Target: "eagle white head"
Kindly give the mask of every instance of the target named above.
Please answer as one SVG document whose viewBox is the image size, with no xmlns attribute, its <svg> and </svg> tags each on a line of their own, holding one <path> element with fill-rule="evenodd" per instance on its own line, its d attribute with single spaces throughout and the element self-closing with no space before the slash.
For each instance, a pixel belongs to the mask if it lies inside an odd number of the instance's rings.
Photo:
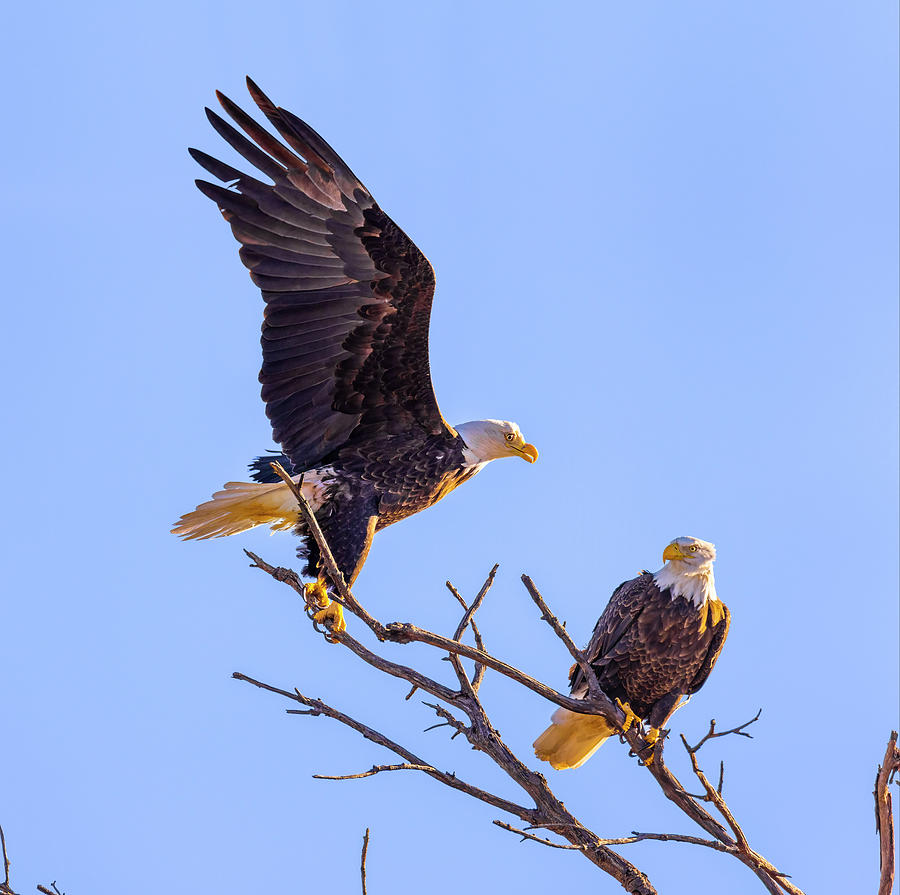
<svg viewBox="0 0 900 895">
<path fill-rule="evenodd" d="M 538 451 L 533 445 L 526 442 L 519 429 L 518 425 L 512 422 L 488 419 L 463 423 L 455 427 L 466 446 L 466 460 L 471 465 L 481 464 L 505 457 L 517 456 L 533 464 L 538 459 Z"/>
<path fill-rule="evenodd" d="M 663 552 L 664 567 L 653 575 L 659 590 L 669 589 L 672 597 L 683 596 L 700 606 L 708 599 L 717 600 L 713 571 L 713 563 L 716 557 L 716 550 L 714 544 L 694 537 L 679 537 L 672 541 Z"/>
</svg>

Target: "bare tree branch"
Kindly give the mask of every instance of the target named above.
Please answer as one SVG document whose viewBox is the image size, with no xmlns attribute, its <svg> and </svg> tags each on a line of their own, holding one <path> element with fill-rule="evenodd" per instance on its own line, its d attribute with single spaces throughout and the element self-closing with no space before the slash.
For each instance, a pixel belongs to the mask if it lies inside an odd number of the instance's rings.
<svg viewBox="0 0 900 895">
<path fill-rule="evenodd" d="M 472 678 L 471 683 L 473 690 L 477 693 L 485 675 L 486 667 L 476 661 Z M 470 622 L 476 647 L 479 651 L 484 651 L 484 644 L 482 636 L 474 618 L 470 618 Z M 448 589 L 454 596 L 461 605 L 467 614 L 469 610 L 468 605 L 451 582 L 445 582 Z M 499 567 L 495 564 L 494 571 Z M 459 639 L 459 636 L 453 639 Z"/>
<path fill-rule="evenodd" d="M 534 813 L 528 809 L 480 789 L 461 780 L 454 774 L 440 771 L 411 752 L 376 730 L 367 726 L 321 701 L 307 697 L 296 690 L 292 693 L 266 684 L 235 671 L 233 677 L 300 703 L 310 708 L 312 715 L 324 715 L 340 722 L 362 734 L 366 738 L 400 755 L 407 763 L 422 767 L 425 773 L 442 783 L 530 822 L 534 820 Z"/>
<path fill-rule="evenodd" d="M 678 834 L 645 833 L 634 831 L 632 835 L 627 837 L 598 839 L 596 845 L 618 845 L 631 844 L 646 841 L 669 841 L 694 844 L 706 847 L 722 852 L 730 853 L 734 850 L 721 843 L 696 837 Z M 563 849 L 579 849 L 584 846 L 575 846 L 558 843 L 530 834 L 528 830 L 539 827 L 531 827 L 523 830 L 501 821 L 493 820 L 494 824 L 511 832 L 517 833 L 525 838 L 553 847 Z"/>
<path fill-rule="evenodd" d="M 756 716 L 743 724 L 729 730 L 720 732 L 716 732 L 715 727 L 717 723 L 715 719 L 711 719 L 709 730 L 699 742 L 693 747 L 687 747 L 690 754 L 692 754 L 698 751 L 708 740 L 733 734 L 742 736 L 753 739 L 751 734 L 745 732 L 745 728 L 758 721 L 761 715 L 762 709 L 761 707 Z"/>
<path fill-rule="evenodd" d="M 878 895 L 890 895 L 893 889 L 894 875 L 894 836 L 892 798 L 889 788 L 894 776 L 900 769 L 900 751 L 897 747 L 898 731 L 892 731 L 888 743 L 883 763 L 878 767 L 874 789 L 876 824 L 880 848 L 880 882 Z"/>
<path fill-rule="evenodd" d="M 480 632 L 474 620 L 474 615 L 480 607 L 491 587 L 500 564 L 495 564 L 489 573 L 481 589 L 470 607 L 449 580 L 445 583 L 447 587 L 460 603 L 464 610 L 464 614 L 454 634 L 453 640 L 459 642 L 467 627 L 471 625 L 477 648 L 483 651 L 484 645 Z M 476 695 L 485 674 L 485 666 L 476 661 L 475 667 L 471 681 L 466 677 L 458 655 L 451 653 L 447 653 L 457 675 L 463 693 Z"/>
<path fill-rule="evenodd" d="M 360 867 L 361 875 L 362 895 L 367 895 L 367 872 L 366 868 L 367 854 L 369 842 L 370 831 L 367 827 L 364 837 L 361 854 L 361 862 Z"/>
<path fill-rule="evenodd" d="M 342 780 L 359 779 L 372 776 L 378 773 L 401 770 L 414 770 L 430 772 L 437 770 L 429 765 L 417 765 L 405 763 L 403 764 L 374 766 L 367 771 L 354 774 L 340 775 L 330 775 L 314 774 L 312 778 L 317 779 L 338 781 Z"/>
<path fill-rule="evenodd" d="M 15 895 L 10 885 L 10 874 L 9 870 L 10 866 L 10 862 L 8 857 L 5 836 L 1 825 L 0 827 L 0 847 L 2 847 L 2 855 L 4 870 L 4 880 L 0 888 L 0 892 L 4 895 Z"/>
<path fill-rule="evenodd" d="M 588 693 L 591 698 L 597 700 L 602 699 L 605 695 L 600 687 L 596 674 L 586 656 L 576 645 L 566 631 L 565 627 L 551 611 L 537 588 L 530 577 L 523 574 L 521 579 L 533 600 L 541 611 L 541 618 L 548 623 L 565 645 L 583 673 L 588 687 Z M 624 711 L 621 716 L 624 722 Z"/>
<path fill-rule="evenodd" d="M 579 844 L 578 845 L 557 843 L 541 837 L 536 836 L 524 830 L 515 827 L 505 822 L 498 820 L 494 820 L 493 824 L 503 829 L 521 836 L 523 841 L 528 840 L 534 841 L 554 848 L 568 850 L 582 850 L 588 846 Z"/>
</svg>

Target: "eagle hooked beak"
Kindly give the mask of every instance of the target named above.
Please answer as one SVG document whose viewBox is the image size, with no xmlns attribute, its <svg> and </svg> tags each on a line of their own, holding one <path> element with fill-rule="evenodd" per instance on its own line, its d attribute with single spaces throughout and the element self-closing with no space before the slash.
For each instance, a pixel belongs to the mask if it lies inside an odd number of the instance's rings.
<svg viewBox="0 0 900 895">
<path fill-rule="evenodd" d="M 663 562 L 673 560 L 684 559 L 685 557 L 680 548 L 677 544 L 671 542 L 665 549 L 663 555 Z"/>
<path fill-rule="evenodd" d="M 517 448 L 520 452 L 523 458 L 528 462 L 533 464 L 538 460 L 539 453 L 536 447 L 529 443 L 525 443 L 521 448 Z"/>
</svg>

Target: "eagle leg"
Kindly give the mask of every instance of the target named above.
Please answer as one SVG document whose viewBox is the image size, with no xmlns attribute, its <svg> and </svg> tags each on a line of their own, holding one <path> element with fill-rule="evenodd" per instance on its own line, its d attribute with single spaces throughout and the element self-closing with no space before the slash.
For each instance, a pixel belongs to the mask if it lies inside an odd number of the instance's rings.
<svg viewBox="0 0 900 895">
<path fill-rule="evenodd" d="M 622 726 L 622 732 L 627 733 L 635 722 L 641 724 L 642 720 L 631 708 L 629 704 L 617 698 L 616 702 L 619 708 L 624 712 L 626 716 Z"/>
<path fill-rule="evenodd" d="M 326 585 L 321 579 L 305 585 L 305 596 L 307 611 L 314 623 L 323 625 L 329 630 L 325 637 L 334 643 L 333 638 L 329 635 L 343 632 L 346 628 L 342 606 L 329 598 Z"/>
</svg>

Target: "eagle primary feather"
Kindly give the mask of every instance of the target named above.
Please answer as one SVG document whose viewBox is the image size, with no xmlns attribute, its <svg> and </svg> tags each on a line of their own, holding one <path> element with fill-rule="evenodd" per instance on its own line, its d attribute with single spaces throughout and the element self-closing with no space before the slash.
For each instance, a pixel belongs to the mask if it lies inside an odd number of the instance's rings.
<svg viewBox="0 0 900 895">
<path fill-rule="evenodd" d="M 357 575 L 376 531 L 435 503 L 493 459 L 515 455 L 534 463 L 538 451 L 524 440 L 515 423 L 485 419 L 453 428 L 442 418 L 431 382 L 428 353 L 428 328 L 435 283 L 432 266 L 406 234 L 387 216 L 337 153 L 305 122 L 271 102 L 248 77 L 249 93 L 282 140 L 273 135 L 225 96 L 218 94 L 222 107 L 240 131 L 208 108 L 207 117 L 218 134 L 241 156 L 272 182 L 266 183 L 200 151 L 189 150 L 196 161 L 228 188 L 198 179 L 199 190 L 217 204 L 241 247 L 239 255 L 265 299 L 260 380 L 267 414 L 283 454 L 252 462 L 254 483 L 231 483 L 177 523 L 172 532 L 186 538 L 218 537 L 266 523 L 276 530 L 294 525 L 305 541 L 308 574 L 323 574 L 316 546 L 298 517 L 286 486 L 273 477 L 267 463 L 278 460 L 309 489 L 313 508 L 340 568 L 349 582 Z"/>
<path fill-rule="evenodd" d="M 585 653 L 605 694 L 628 705 L 637 716 L 646 720 L 653 731 L 661 727 L 683 698 L 697 692 L 706 681 L 724 645 L 730 622 L 730 613 L 717 596 L 713 572 L 715 549 L 711 543 L 694 538 L 679 538 L 668 545 L 663 555 L 665 565 L 656 573 L 647 572 L 618 586 L 598 621 Z M 557 769 L 577 768 L 586 761 L 607 738 L 616 732 L 601 718 L 560 709 L 552 715 L 552 724 L 534 742 L 536 757 L 550 762 Z M 574 665 L 570 676 L 571 694 L 578 699 L 587 696 L 587 683 L 580 666 Z"/>
</svg>

